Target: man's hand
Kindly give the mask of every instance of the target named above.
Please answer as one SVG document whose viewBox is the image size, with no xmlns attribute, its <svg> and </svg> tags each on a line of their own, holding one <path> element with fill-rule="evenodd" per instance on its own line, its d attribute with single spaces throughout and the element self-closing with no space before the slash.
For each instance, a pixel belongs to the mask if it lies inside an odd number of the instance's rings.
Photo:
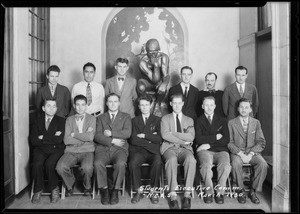
<svg viewBox="0 0 300 214">
<path fill-rule="evenodd" d="M 248 163 L 247 161 L 248 164 L 251 160 L 253 156 L 253 155 L 249 153 L 250 154 L 246 155 Z"/>
<path fill-rule="evenodd" d="M 90 126 L 87 130 L 87 132 L 92 132 L 93 130 L 92 126 L 91 128 Z"/>
<path fill-rule="evenodd" d="M 245 163 L 249 163 L 250 160 L 249 159 L 247 156 L 248 155 L 243 154 L 245 153 L 241 151 L 236 155 L 239 155 L 241 158 L 244 164 Z"/>
<path fill-rule="evenodd" d="M 125 143 L 126 142 L 122 139 L 119 139 L 113 138 L 112 143 L 113 144 L 117 146 L 122 147 Z"/>
<path fill-rule="evenodd" d="M 188 142 L 188 141 L 183 144 L 185 145 L 192 145 L 194 143 L 192 142 Z"/>
<path fill-rule="evenodd" d="M 156 132 L 151 133 L 157 135 L 157 132 Z"/>
<path fill-rule="evenodd" d="M 221 139 L 222 138 L 222 134 L 218 133 L 216 136 L 217 140 Z"/>
<path fill-rule="evenodd" d="M 61 131 L 57 131 L 55 134 L 55 136 L 59 136 L 63 133 Z"/>
<path fill-rule="evenodd" d="M 145 138 L 145 134 L 143 133 L 139 133 L 141 134 L 137 134 L 137 137 L 141 138 Z"/>
<path fill-rule="evenodd" d="M 197 149 L 197 153 L 198 152 L 202 150 L 207 150 L 211 147 L 210 146 L 209 144 L 204 144 L 200 145 Z"/>
<path fill-rule="evenodd" d="M 41 136 L 38 136 L 38 139 L 42 140 L 43 139 L 43 135 L 39 135 Z"/>
<path fill-rule="evenodd" d="M 74 132 L 70 134 L 72 138 L 73 137 L 74 137 Z"/>
<path fill-rule="evenodd" d="M 111 131 L 109 130 L 104 130 L 104 135 L 108 137 L 111 137 L 112 135 Z"/>
</svg>

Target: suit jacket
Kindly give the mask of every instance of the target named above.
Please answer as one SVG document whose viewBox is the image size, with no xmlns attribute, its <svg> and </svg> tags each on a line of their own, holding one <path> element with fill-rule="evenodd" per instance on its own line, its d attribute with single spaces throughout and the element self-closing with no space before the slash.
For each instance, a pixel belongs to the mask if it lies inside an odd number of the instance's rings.
<svg viewBox="0 0 300 214">
<path fill-rule="evenodd" d="M 228 126 L 230 135 L 230 141 L 228 145 L 229 150 L 234 154 L 238 154 L 241 150 L 243 151 L 247 154 L 252 151 L 252 152 L 256 153 L 260 153 L 264 150 L 266 142 L 262 131 L 260 122 L 256 119 L 249 116 L 248 131 L 246 134 L 244 131 L 239 117 L 236 117 L 228 122 Z"/>
<path fill-rule="evenodd" d="M 49 125 L 48 130 L 46 130 L 45 125 L 45 112 L 44 114 L 38 115 L 34 121 L 31 128 L 30 133 L 30 141 L 32 146 L 35 147 L 40 147 L 46 149 L 46 150 L 56 148 L 60 148 L 64 149 L 63 138 L 64 138 L 65 130 L 65 119 L 56 115 L 53 117 Z M 56 131 L 57 132 L 59 131 L 62 133 L 58 136 L 55 136 Z M 41 135 L 43 135 L 43 139 L 41 140 L 37 138 Z"/>
<path fill-rule="evenodd" d="M 66 126 L 65 131 L 64 142 L 66 145 L 65 153 L 68 152 L 77 153 L 90 152 L 94 152 L 95 148 L 94 142 L 93 141 L 96 129 L 96 118 L 93 116 L 86 113 L 85 112 L 85 117 L 83 123 L 82 133 L 79 133 L 79 131 L 78 127 L 76 123 L 75 115 L 73 115 L 67 118 L 65 128 Z M 90 126 L 93 130 L 91 132 L 87 132 Z M 74 137 L 71 136 L 71 133 L 74 133 Z"/>
<path fill-rule="evenodd" d="M 192 146 L 188 144 L 188 146 L 184 145 L 185 142 L 193 142 L 195 135 L 194 122 L 192 118 L 188 117 L 183 114 L 182 116 L 181 125 L 183 132 L 181 133 L 176 132 L 175 122 L 174 118 L 173 113 L 166 115 L 162 117 L 161 122 L 161 134 L 164 141 L 163 142 L 161 146 L 160 151 L 162 155 L 169 148 L 178 145 L 185 148 L 191 150 L 189 151 L 193 152 Z"/>
<path fill-rule="evenodd" d="M 148 119 L 146 124 L 144 124 L 144 121 L 142 115 L 140 115 L 132 119 L 132 131 L 129 148 L 131 153 L 139 152 L 141 150 L 145 149 L 150 152 L 156 154 L 160 154 L 160 146 L 162 142 L 160 126 L 160 117 L 151 114 Z M 139 133 L 143 133 L 145 134 L 145 138 L 141 138 L 137 137 L 137 134 L 141 134 Z"/>
<path fill-rule="evenodd" d="M 43 101 L 46 99 L 56 99 L 57 109 L 56 115 L 60 116 L 61 117 L 68 117 L 69 114 L 71 109 L 71 95 L 67 87 L 63 86 L 64 85 L 57 84 L 57 86 L 53 97 L 50 90 L 48 83 L 46 85 L 38 89 L 37 94 L 36 101 L 36 105 L 39 113 L 43 113 L 42 110 Z"/>
<path fill-rule="evenodd" d="M 96 151 L 94 152 L 103 151 L 107 151 L 111 150 L 122 149 L 128 154 L 128 144 L 127 139 L 130 138 L 132 130 L 132 126 L 131 119 L 129 114 L 118 111 L 117 115 L 116 115 L 114 120 L 112 124 L 110 117 L 110 116 L 108 112 L 106 112 L 98 117 L 97 118 L 97 128 L 94 140 L 96 144 Z M 125 144 L 122 147 L 116 146 L 111 143 L 113 138 L 121 139 L 125 140 Z M 112 136 L 111 137 L 107 137 L 104 133 L 105 130 L 110 130 L 112 134 Z"/>
<path fill-rule="evenodd" d="M 239 93 L 236 83 L 236 82 L 232 84 L 225 88 L 222 100 L 223 104 L 223 109 L 224 113 L 227 117 L 228 120 L 232 119 L 238 116 L 239 114 L 237 109 L 238 101 L 242 98 Z M 256 87 L 254 85 L 247 83 L 245 83 L 245 89 L 243 97 L 249 99 L 252 103 L 252 111 L 250 115 L 250 116 L 254 117 L 256 115 L 258 108 L 259 101 L 258 100 L 258 95 Z"/>
<path fill-rule="evenodd" d="M 114 76 L 106 80 L 105 90 L 105 94 L 107 95 L 112 92 L 118 94 L 120 97 L 120 105 L 119 109 L 121 112 L 128 113 L 131 117 L 132 118 L 135 116 L 134 111 L 135 113 L 134 106 L 134 102 L 137 97 L 136 88 L 137 81 L 133 78 L 128 75 L 127 75 L 125 79 L 122 87 L 120 91 L 119 89 L 117 79 L 117 75 Z"/>
<path fill-rule="evenodd" d="M 187 100 L 185 100 L 184 105 L 182 109 L 182 113 L 187 116 L 193 118 L 194 120 L 197 119 L 196 108 L 197 108 L 198 98 L 198 94 L 199 90 L 197 88 L 190 84 L 190 88 L 189 88 Z M 169 112 L 172 112 L 172 108 L 170 105 L 170 99 L 172 95 L 177 94 L 181 94 L 183 95 L 184 93 L 180 84 L 180 83 L 174 86 L 169 89 L 168 98 L 168 104 Z"/>
<path fill-rule="evenodd" d="M 227 147 L 227 146 L 229 142 L 229 133 L 228 129 L 227 120 L 224 118 L 216 114 L 214 114 L 212 122 L 212 124 L 210 124 L 206 116 L 204 114 L 197 118 L 197 119 L 195 123 L 196 141 L 195 149 L 197 149 L 200 145 L 205 144 L 209 144 L 211 148 L 207 150 L 217 152 L 224 151 L 229 151 Z M 222 134 L 222 138 L 218 140 L 216 138 L 217 133 L 218 134 Z"/>
</svg>

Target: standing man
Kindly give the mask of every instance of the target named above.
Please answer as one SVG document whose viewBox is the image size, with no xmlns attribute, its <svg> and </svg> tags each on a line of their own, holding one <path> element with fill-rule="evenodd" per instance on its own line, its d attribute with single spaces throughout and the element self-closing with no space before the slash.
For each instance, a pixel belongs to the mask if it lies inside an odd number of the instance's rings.
<svg viewBox="0 0 300 214">
<path fill-rule="evenodd" d="M 254 118 L 258 110 L 258 106 L 259 102 L 258 99 L 258 95 L 256 87 L 253 85 L 245 82 L 247 78 L 248 74 L 247 68 L 242 66 L 238 66 L 235 70 L 235 74 L 236 82 L 232 84 L 225 88 L 222 100 L 223 104 L 223 110 L 226 116 L 228 121 L 232 119 L 237 117 L 239 114 L 237 108 L 238 110 L 238 101 L 242 98 L 246 98 L 251 101 L 252 105 L 252 110 L 250 116 Z"/>
<path fill-rule="evenodd" d="M 101 198 L 101 202 L 104 206 L 110 203 L 112 205 L 119 203 L 118 192 L 125 174 L 126 169 L 126 165 L 128 154 L 128 144 L 127 139 L 131 136 L 132 128 L 131 119 L 129 114 L 119 111 L 120 101 L 120 97 L 116 94 L 112 93 L 107 95 L 106 104 L 108 108 L 108 112 L 101 115 L 97 118 L 97 129 L 96 134 L 94 140 L 96 144 L 94 167 L 97 181 L 97 185 L 100 190 Z M 112 187 L 109 187 L 107 180 L 108 179 L 106 165 L 110 164 L 114 165 L 113 166 L 113 178 Z M 110 197 L 108 188 L 113 189 Z"/>
<path fill-rule="evenodd" d="M 89 62 L 83 66 L 83 72 L 84 80 L 74 85 L 72 91 L 72 98 L 73 100 L 76 96 L 80 94 L 86 96 L 87 100 L 87 106 L 86 113 L 96 117 L 103 113 L 104 111 L 104 103 L 105 93 L 102 84 L 95 82 L 94 80 L 96 69 L 95 65 Z"/>
<path fill-rule="evenodd" d="M 150 184 L 151 188 L 160 188 L 160 179 L 162 166 L 162 162 L 160 152 L 160 147 L 162 140 L 160 130 L 160 118 L 150 113 L 152 102 L 151 96 L 145 96 L 138 98 L 139 108 L 142 114 L 132 119 L 132 132 L 130 144 L 129 148 L 130 152 L 129 161 L 129 169 L 132 181 L 133 189 L 136 193 L 130 202 L 137 203 L 141 199 L 142 191 L 140 188 L 142 184 L 141 181 L 141 165 L 146 162 L 150 164 Z M 157 204 L 159 202 L 159 198 L 157 197 L 157 193 L 153 191 L 154 192 L 150 192 L 150 199 L 153 204 Z"/>
<path fill-rule="evenodd" d="M 267 174 L 267 170 L 268 166 L 261 154 L 265 147 L 266 142 L 262 131 L 260 122 L 256 119 L 249 116 L 252 110 L 251 101 L 245 98 L 243 98 L 238 101 L 238 108 L 239 116 L 233 119 L 228 122 L 228 126 L 230 135 L 230 141 L 228 147 L 231 153 L 231 160 L 233 180 L 233 185 L 238 186 L 239 188 L 239 194 L 238 199 L 239 203 L 246 203 L 246 198 L 244 188 L 244 184 L 242 178 L 243 171 L 242 166 L 245 163 L 249 163 L 254 168 L 254 172 L 253 181 L 250 187 L 249 197 L 254 204 L 259 204 L 260 202 L 255 192 L 262 192 L 262 186 Z"/>
<path fill-rule="evenodd" d="M 214 112 L 215 113 L 220 116 L 223 117 L 225 117 L 225 115 L 223 111 L 222 103 L 223 91 L 221 90 L 216 90 L 215 88 L 217 79 L 217 75 L 213 72 L 210 72 L 206 74 L 205 79 L 206 88 L 203 90 L 199 91 L 198 101 L 199 101 L 197 112 L 198 117 L 204 114 L 204 110 L 202 107 L 204 97 L 211 96 L 215 98 L 215 104 L 216 106 Z"/>
<path fill-rule="evenodd" d="M 30 131 L 30 141 L 33 148 L 33 160 L 31 164 L 32 166 L 32 176 L 34 183 L 34 193 L 32 203 L 39 203 L 41 194 L 44 187 L 44 171 L 45 171 L 49 182 L 48 183 L 49 189 L 51 192 L 51 203 L 56 203 L 59 199 L 58 175 L 55 170 L 55 167 L 59 158 L 63 155 L 64 149 L 63 139 L 65 130 L 65 119 L 56 115 L 55 114 L 57 110 L 56 101 L 49 99 L 50 100 L 45 99 L 42 108 L 44 115 L 37 115 L 37 117 L 34 121 L 33 125 Z"/>
<path fill-rule="evenodd" d="M 55 99 L 56 101 L 57 110 L 56 113 L 58 116 L 66 118 L 69 114 L 71 109 L 71 95 L 67 87 L 66 87 L 62 85 L 58 84 L 58 81 L 60 73 L 60 68 L 56 65 L 51 65 L 47 70 L 47 74 L 46 76 L 47 80 L 47 84 L 44 86 L 38 89 L 37 94 L 36 100 L 36 104 L 38 111 L 38 113 L 43 113 L 42 111 L 43 101 L 46 100 L 51 99 Z"/>
<path fill-rule="evenodd" d="M 197 108 L 198 96 L 198 89 L 191 84 L 190 83 L 193 73 L 193 72 L 192 68 L 188 66 L 185 66 L 181 68 L 181 83 L 170 88 L 169 90 L 168 99 L 168 100 L 170 104 L 170 97 L 175 94 L 182 94 L 184 99 L 184 105 L 182 109 L 182 113 L 187 116 L 190 117 L 195 120 L 197 119 L 196 108 Z M 172 108 L 169 104 L 169 112 L 172 112 Z"/>
<path fill-rule="evenodd" d="M 204 181 L 205 187 L 205 194 L 203 198 L 205 203 L 212 203 L 213 199 L 214 190 L 216 188 L 215 200 L 217 204 L 224 204 L 224 194 L 226 185 L 226 181 L 231 171 L 230 160 L 227 146 L 229 142 L 229 133 L 226 119 L 214 113 L 215 108 L 216 109 L 215 99 L 212 95 L 204 98 L 202 106 L 204 110 L 204 114 L 199 117 L 196 121 L 195 127 L 196 137 L 196 149 L 200 167 L 199 166 L 201 176 Z M 212 180 L 213 174 L 212 168 L 215 164 L 217 171 L 217 185 L 213 189 L 213 184 Z"/>
<path fill-rule="evenodd" d="M 118 74 L 106 80 L 105 90 L 105 94 L 107 95 L 111 93 L 113 93 L 117 94 L 120 98 L 120 111 L 126 113 L 128 113 L 131 117 L 132 119 L 135 115 L 134 102 L 135 101 L 137 97 L 136 88 L 136 79 L 133 78 L 128 75 L 127 72 L 129 68 L 128 64 L 129 64 L 128 60 L 125 58 L 117 58 L 115 68 Z"/>
<path fill-rule="evenodd" d="M 64 142 L 66 146 L 64 154 L 60 159 L 57 164 L 56 169 L 58 173 L 62 178 L 67 188 L 66 193 L 67 198 L 73 194 L 73 190 L 75 183 L 75 177 L 71 169 L 75 164 L 80 164 L 79 168 L 81 173 L 83 177 L 84 195 L 88 197 L 91 193 L 91 178 L 93 174 L 93 170 L 94 152 L 95 148 L 93 140 L 94 138 L 96 127 L 96 118 L 86 113 L 87 105 L 87 98 L 82 95 L 77 95 L 74 99 L 74 107 L 76 114 L 71 116 L 67 118 L 65 128 Z"/>
<path fill-rule="evenodd" d="M 173 112 L 162 117 L 161 124 L 161 131 L 162 137 L 164 141 L 160 149 L 162 155 L 165 161 L 165 168 L 168 185 L 170 189 L 170 209 L 179 209 L 177 198 L 176 190 L 178 186 L 177 179 L 177 171 L 178 163 L 183 165 L 184 169 L 185 190 L 184 197 L 182 205 L 182 209 L 190 209 L 191 205 L 191 191 L 192 191 L 195 174 L 196 166 L 196 161 L 193 154 L 192 144 L 195 136 L 194 123 L 193 119 L 184 115 L 182 112 L 182 108 L 184 104 L 183 100 L 183 96 L 180 94 L 176 95 L 175 93 L 170 99 Z"/>
</svg>

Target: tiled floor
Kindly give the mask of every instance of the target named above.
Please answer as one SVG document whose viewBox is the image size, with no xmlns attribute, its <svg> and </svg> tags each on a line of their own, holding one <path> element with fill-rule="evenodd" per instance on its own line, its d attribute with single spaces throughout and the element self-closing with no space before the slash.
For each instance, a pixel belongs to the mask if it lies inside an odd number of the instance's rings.
<svg viewBox="0 0 300 214">
<path fill-rule="evenodd" d="M 100 203 L 100 197 L 101 196 L 97 195 L 94 200 L 90 197 L 79 195 L 75 195 L 59 201 L 59 202 L 51 205 L 49 196 L 42 196 L 40 204 L 32 204 L 30 201 L 29 191 L 24 191 L 21 195 L 17 196 L 13 203 L 8 206 L 7 209 L 77 209 L 121 209 L 169 209 L 168 202 L 166 198 L 161 198 L 158 204 L 153 205 L 147 197 L 146 197 L 136 204 L 131 203 L 130 195 L 126 192 L 123 198 L 120 191 L 119 198 L 120 202 L 116 205 L 107 205 L 105 206 Z M 269 187 L 265 185 L 263 193 L 258 193 L 258 196 L 261 202 L 259 205 L 256 205 L 251 202 L 249 198 L 247 198 L 247 204 L 239 204 L 237 200 L 233 198 L 225 197 L 225 203 L 221 205 L 217 204 L 214 202 L 211 204 L 205 204 L 203 200 L 196 196 L 192 200 L 191 209 L 208 209 L 212 211 L 216 209 L 240 209 L 244 210 L 253 209 L 260 209 L 266 212 L 270 212 L 271 206 L 271 191 Z M 183 194 L 179 194 L 179 197 L 182 198 Z M 181 208 L 181 203 L 179 200 L 179 205 Z"/>
</svg>

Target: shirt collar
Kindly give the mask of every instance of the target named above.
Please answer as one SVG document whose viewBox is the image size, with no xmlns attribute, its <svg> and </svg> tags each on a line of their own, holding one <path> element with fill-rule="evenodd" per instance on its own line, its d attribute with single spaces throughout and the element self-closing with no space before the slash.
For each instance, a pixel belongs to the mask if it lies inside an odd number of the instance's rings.
<svg viewBox="0 0 300 214">
<path fill-rule="evenodd" d="M 58 84 L 54 85 L 53 85 L 48 82 L 48 85 L 51 90 L 51 86 L 53 86 L 54 90 L 56 88 Z"/>
<path fill-rule="evenodd" d="M 125 81 L 127 75 L 122 76 L 121 77 L 118 73 L 116 77 L 117 77 L 117 81 L 119 77 L 124 78 Z"/>
<path fill-rule="evenodd" d="M 182 116 L 182 112 L 178 114 L 179 119 L 181 120 Z M 178 115 L 174 112 L 173 111 L 173 115 L 176 120 L 176 115 Z"/>
<path fill-rule="evenodd" d="M 111 116 L 113 113 L 115 118 L 118 113 L 118 111 L 114 112 L 108 111 L 108 112 L 110 116 L 111 119 Z"/>
<path fill-rule="evenodd" d="M 88 83 L 88 82 L 84 80 L 85 81 L 83 81 L 86 86 L 90 83 L 90 86 L 92 86 L 94 81 L 92 81 Z"/>
<path fill-rule="evenodd" d="M 50 118 L 50 122 L 52 120 L 54 116 L 49 116 L 45 114 L 45 121 L 49 120 L 47 119 Z"/>
<path fill-rule="evenodd" d="M 240 116 L 239 115 L 241 123 L 243 124 L 244 119 L 247 124 L 249 123 L 249 116 L 246 118 L 244 118 Z"/>
<path fill-rule="evenodd" d="M 212 117 L 211 118 L 212 121 L 213 119 L 214 113 L 210 115 L 209 115 L 205 113 L 204 113 L 207 119 L 208 119 L 208 116 Z"/>
<path fill-rule="evenodd" d="M 189 91 L 190 85 L 190 83 L 187 85 L 182 82 L 180 83 L 181 87 L 185 89 L 185 87 L 187 87 Z"/>
<path fill-rule="evenodd" d="M 237 81 L 236 84 L 239 90 L 240 86 L 241 85 L 244 90 L 245 86 L 245 81 L 243 84 L 239 84 Z"/>
</svg>

